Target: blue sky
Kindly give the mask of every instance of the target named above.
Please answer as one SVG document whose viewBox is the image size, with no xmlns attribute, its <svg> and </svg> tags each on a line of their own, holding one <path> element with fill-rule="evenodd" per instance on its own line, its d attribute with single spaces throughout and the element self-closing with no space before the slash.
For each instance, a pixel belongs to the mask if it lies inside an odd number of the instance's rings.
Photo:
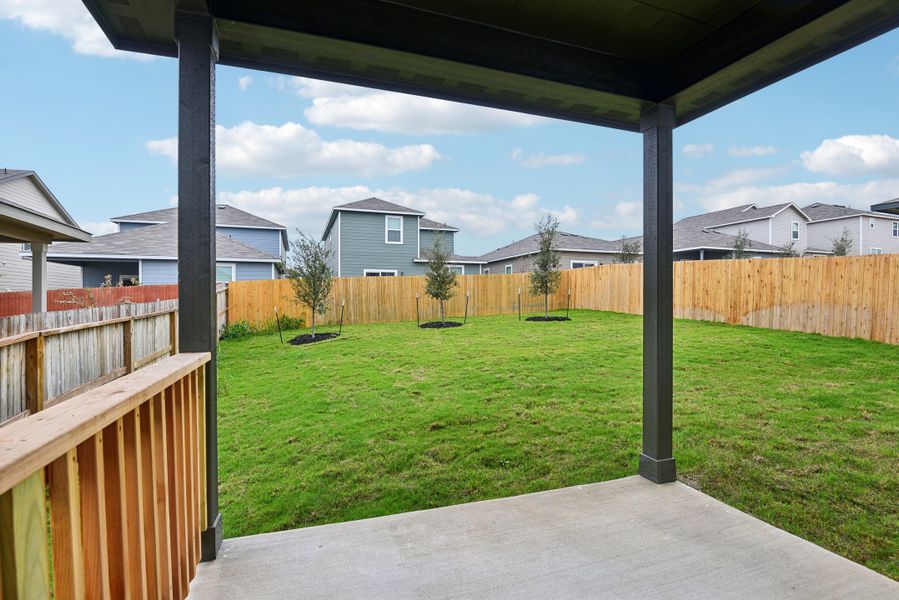
<svg viewBox="0 0 899 600">
<path fill-rule="evenodd" d="M 217 68 L 218 190 L 221 200 L 311 234 L 320 234 L 330 206 L 374 195 L 427 211 L 430 217 L 461 227 L 456 252 L 477 255 L 531 233 L 533 224 L 546 210 L 559 216 L 565 231 L 606 238 L 641 232 L 641 138 L 637 134 L 226 67 Z M 0 0 L 0 66 L 6 83 L 0 97 L 4 126 L 0 142 L 0 167 L 35 169 L 83 227 L 96 233 L 110 232 L 109 217 L 173 205 L 177 200 L 173 153 L 177 123 L 177 63 L 172 59 L 134 57 L 113 51 L 76 0 Z M 802 206 L 819 200 L 861 207 L 899 196 L 899 34 L 892 32 L 675 130 L 675 200 L 677 217 L 752 202 L 762 205 L 793 201 Z"/>
</svg>

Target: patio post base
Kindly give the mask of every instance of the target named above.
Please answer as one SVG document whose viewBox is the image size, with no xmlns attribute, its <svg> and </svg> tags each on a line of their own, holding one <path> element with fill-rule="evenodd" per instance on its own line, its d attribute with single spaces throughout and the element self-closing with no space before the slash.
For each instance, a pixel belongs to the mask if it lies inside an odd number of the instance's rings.
<svg viewBox="0 0 899 600">
<path fill-rule="evenodd" d="M 201 561 L 204 562 L 215 560 L 222 544 L 223 538 L 222 516 L 219 512 L 210 527 L 201 532 Z"/>
<path fill-rule="evenodd" d="M 659 460 L 650 457 L 642 453 L 640 457 L 639 475 L 655 483 L 666 483 L 676 481 L 676 477 L 675 458 L 670 458 Z"/>
</svg>

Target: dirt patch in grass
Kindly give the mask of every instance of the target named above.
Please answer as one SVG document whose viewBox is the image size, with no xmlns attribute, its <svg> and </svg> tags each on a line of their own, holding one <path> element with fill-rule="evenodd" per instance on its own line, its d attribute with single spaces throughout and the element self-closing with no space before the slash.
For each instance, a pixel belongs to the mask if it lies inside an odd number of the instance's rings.
<svg viewBox="0 0 899 600">
<path fill-rule="evenodd" d="M 338 337 L 338 333 L 320 333 L 315 335 L 314 337 L 310 334 L 305 334 L 299 335 L 289 341 L 290 344 L 295 345 L 301 345 L 314 343 L 331 339 Z"/>
<path fill-rule="evenodd" d="M 421 324 L 419 328 L 427 328 L 425 329 L 433 328 L 437 329 L 444 328 L 448 328 L 459 327 L 464 324 L 459 322 L 445 321 L 435 321 Z"/>
<path fill-rule="evenodd" d="M 526 318 L 525 321 L 544 322 L 568 321 L 572 320 L 568 317 L 562 316 L 532 316 Z"/>
</svg>

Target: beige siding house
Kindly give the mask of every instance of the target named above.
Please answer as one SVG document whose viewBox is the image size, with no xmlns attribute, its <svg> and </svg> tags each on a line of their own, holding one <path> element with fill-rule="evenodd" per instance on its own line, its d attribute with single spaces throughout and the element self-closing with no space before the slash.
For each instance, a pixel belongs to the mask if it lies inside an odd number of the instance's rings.
<svg viewBox="0 0 899 600">
<path fill-rule="evenodd" d="M 2 169 L 0 173 L 0 202 L 11 214 L 20 213 L 26 215 L 33 215 L 36 220 L 42 219 L 71 226 L 73 221 L 33 171 Z M 21 241 L 6 238 L 0 240 L 0 291 L 19 291 L 32 289 L 32 263 L 30 257 L 22 257 L 23 247 Z M 47 289 L 64 288 L 77 288 L 82 286 L 81 267 L 52 264 L 46 266 L 46 285 Z"/>
</svg>

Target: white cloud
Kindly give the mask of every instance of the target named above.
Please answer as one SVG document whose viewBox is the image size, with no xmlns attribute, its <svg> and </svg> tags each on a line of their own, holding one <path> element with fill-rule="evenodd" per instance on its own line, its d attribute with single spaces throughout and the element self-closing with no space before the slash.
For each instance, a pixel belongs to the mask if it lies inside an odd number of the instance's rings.
<svg viewBox="0 0 899 600">
<path fill-rule="evenodd" d="M 524 168 L 541 168 L 549 166 L 566 166 L 583 163 L 586 159 L 586 155 L 580 154 L 545 154 L 541 152 L 536 154 L 525 155 L 519 147 L 512 151 L 512 159 Z"/>
<path fill-rule="evenodd" d="M 784 167 L 773 167 L 769 168 L 740 169 L 729 171 L 720 176 L 709 181 L 707 185 L 710 187 L 719 189 L 750 184 L 767 179 L 786 170 Z"/>
<path fill-rule="evenodd" d="M 761 205 L 768 205 L 792 202 L 801 207 L 816 202 L 841 204 L 863 209 L 868 209 L 872 204 L 899 196 L 899 179 L 886 179 L 852 184 L 843 184 L 835 182 L 805 182 L 768 186 L 742 186 L 730 189 L 707 188 L 697 194 L 696 201 L 707 210 L 718 210 L 753 203 Z"/>
<path fill-rule="evenodd" d="M 244 91 L 253 83 L 253 77 L 246 75 L 248 76 L 243 76 L 238 79 L 238 84 L 241 90 Z"/>
<path fill-rule="evenodd" d="M 752 146 L 750 147 L 732 147 L 728 148 L 728 154 L 738 157 L 747 157 L 769 155 L 777 153 L 779 151 L 776 147 L 770 146 Z"/>
<path fill-rule="evenodd" d="M 81 229 L 90 233 L 95 236 L 105 235 L 110 233 L 114 233 L 118 231 L 118 226 L 110 221 L 92 222 L 94 221 L 77 221 Z"/>
<path fill-rule="evenodd" d="M 430 144 L 410 145 L 390 148 L 378 143 L 349 140 L 324 141 L 313 131 L 291 121 L 280 126 L 255 124 L 249 120 L 229 128 L 220 125 L 216 127 L 216 153 L 217 169 L 223 174 L 281 177 L 291 177 L 315 174 L 343 174 L 369 176 L 394 174 L 426 168 L 441 158 L 439 152 Z M 147 148 L 151 154 L 162 155 L 177 161 L 177 137 L 148 141 Z"/>
<path fill-rule="evenodd" d="M 150 55 L 115 50 L 81 1 L 71 0 L 62 1 L 56 0 L 0 0 L 0 19 L 14 20 L 31 30 L 43 31 L 62 36 L 71 42 L 75 52 L 81 54 L 108 57 L 123 57 L 140 60 L 150 60 Z"/>
<path fill-rule="evenodd" d="M 276 187 L 255 191 L 223 192 L 218 195 L 219 201 L 230 204 L 283 224 L 293 231 L 296 227 L 307 234 L 320 235 L 332 206 L 355 201 L 373 196 L 425 212 L 430 219 L 456 226 L 468 233 L 490 235 L 517 228 L 527 229 L 545 213 L 556 215 L 564 226 L 578 221 L 578 212 L 569 205 L 558 211 L 549 210 L 541 206 L 539 196 L 532 194 L 521 194 L 508 199 L 458 188 L 430 188 L 411 191 L 403 188 L 375 189 L 365 186 L 333 187 L 311 187 L 295 189 Z"/>
<path fill-rule="evenodd" d="M 604 215 L 592 220 L 590 224 L 591 228 L 615 231 L 637 233 L 642 231 L 643 221 L 643 206 L 642 202 L 618 202 L 614 207 L 611 215 Z"/>
<path fill-rule="evenodd" d="M 834 139 L 826 139 L 814 150 L 801 153 L 801 158 L 804 165 L 810 171 L 836 175 L 850 176 L 871 173 L 878 173 L 890 175 L 899 175 L 899 140 L 887 135 L 848 135 Z"/>
<path fill-rule="evenodd" d="M 714 145 L 711 143 L 704 143 L 700 144 L 688 144 L 684 145 L 682 150 L 684 155 L 690 158 L 697 158 L 706 156 L 710 154 L 714 151 Z"/>
<path fill-rule="evenodd" d="M 305 115 L 310 122 L 316 125 L 417 135 L 466 133 L 497 130 L 515 127 L 527 127 L 548 121 L 541 117 L 417 96 L 373 90 L 355 86 L 297 77 L 278 77 L 269 79 L 270 84 L 277 89 L 291 91 L 304 98 L 312 98 L 312 105 L 305 110 Z"/>
</svg>

